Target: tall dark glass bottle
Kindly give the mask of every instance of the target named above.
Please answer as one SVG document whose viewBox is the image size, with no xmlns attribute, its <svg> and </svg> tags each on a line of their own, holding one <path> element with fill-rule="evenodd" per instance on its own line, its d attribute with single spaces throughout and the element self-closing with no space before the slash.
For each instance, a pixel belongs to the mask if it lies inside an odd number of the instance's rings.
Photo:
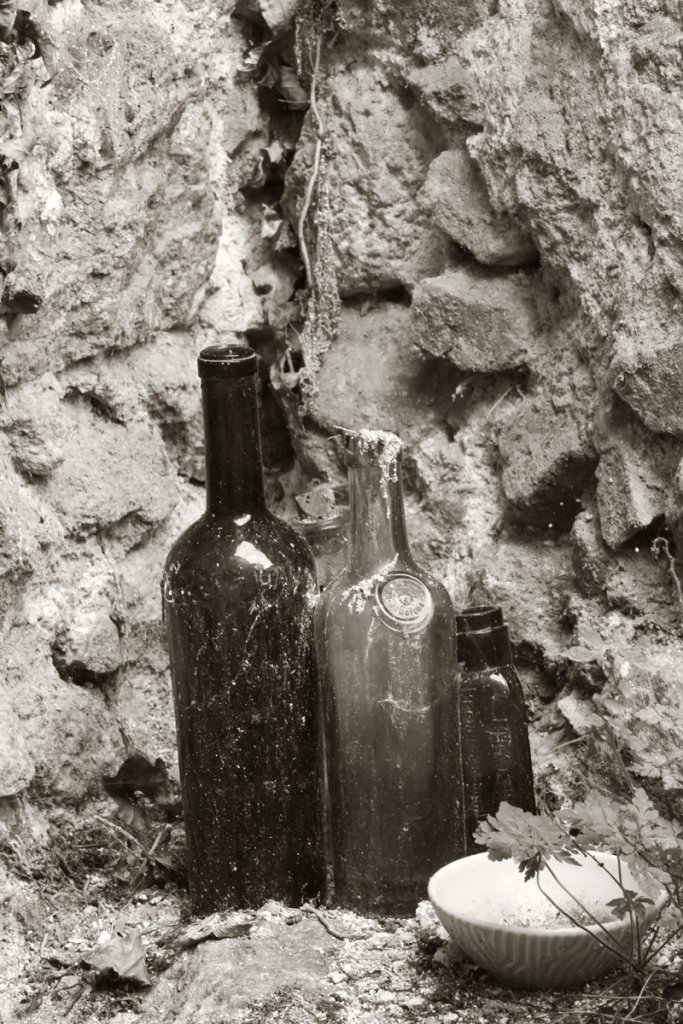
<svg viewBox="0 0 683 1024">
<path fill-rule="evenodd" d="M 331 834 L 335 902 L 344 906 L 385 913 L 412 912 L 425 893 L 429 877 L 439 867 L 465 852 L 454 613 L 446 590 L 414 561 L 409 551 L 403 511 L 400 442 L 392 433 L 364 431 L 344 436 L 351 508 L 350 565 L 322 592 L 315 616 L 329 794 L 328 822 Z"/>
<path fill-rule="evenodd" d="M 315 896 L 322 888 L 320 786 L 317 759 L 317 689 L 311 617 L 316 593 L 314 562 L 309 547 L 296 531 L 267 511 L 264 499 L 256 393 L 256 354 L 245 346 L 216 346 L 202 350 L 198 364 L 202 385 L 206 456 L 206 513 L 182 534 L 169 553 L 164 572 L 163 599 L 171 662 L 191 894 L 195 912 L 206 913 L 225 905 L 255 906 L 272 897 L 294 905 Z"/>
<path fill-rule="evenodd" d="M 532 813 L 536 811 L 533 776 L 524 695 L 518 675 L 512 661 L 508 633 L 501 608 L 493 606 L 473 606 L 456 616 L 458 635 L 458 655 L 464 669 L 460 684 L 460 707 L 468 853 L 482 852 L 471 836 L 480 821 L 497 812 L 501 802 L 505 801 Z"/>
</svg>

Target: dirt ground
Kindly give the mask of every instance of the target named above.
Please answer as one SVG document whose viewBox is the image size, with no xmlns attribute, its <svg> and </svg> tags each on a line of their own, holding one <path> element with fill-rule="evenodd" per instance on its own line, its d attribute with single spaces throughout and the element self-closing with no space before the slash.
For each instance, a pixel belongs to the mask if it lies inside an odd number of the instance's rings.
<svg viewBox="0 0 683 1024">
<path fill-rule="evenodd" d="M 428 902 L 421 903 L 411 919 L 367 918 L 333 908 L 289 909 L 272 902 L 256 911 L 234 911 L 197 922 L 191 918 L 182 869 L 182 826 L 151 807 L 139 821 L 124 823 L 112 811 L 111 801 L 94 801 L 79 809 L 47 807 L 32 814 L 20 831 L 0 828 L 0 901 L 3 909 L 0 936 L 0 1022 L 112 1024 L 190 1024 L 385 1024 L 513 1024 L 525 1021 L 594 1024 L 622 1021 L 667 1024 L 683 1020 L 683 960 L 671 956 L 642 987 L 615 973 L 574 992 L 541 993 L 506 989 L 462 955 L 439 925 Z"/>
</svg>

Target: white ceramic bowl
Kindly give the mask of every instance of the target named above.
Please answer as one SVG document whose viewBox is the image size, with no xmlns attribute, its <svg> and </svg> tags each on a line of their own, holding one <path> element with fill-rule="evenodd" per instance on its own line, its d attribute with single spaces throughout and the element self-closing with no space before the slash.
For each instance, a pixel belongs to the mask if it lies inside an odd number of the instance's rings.
<svg viewBox="0 0 683 1024">
<path fill-rule="evenodd" d="M 547 920 L 554 911 L 533 880 L 526 882 L 513 860 L 494 861 L 482 852 L 445 865 L 429 881 L 428 894 L 439 920 L 464 952 L 502 982 L 513 987 L 547 989 L 576 987 L 606 972 L 618 962 L 620 948 L 628 955 L 631 941 L 630 921 L 611 917 L 611 908 L 595 913 L 609 901 L 621 895 L 621 891 L 605 870 L 588 857 L 582 857 L 578 866 L 552 860 L 550 866 L 568 890 L 600 919 L 606 919 L 604 926 L 608 936 L 596 925 L 586 926 L 613 947 L 607 950 L 583 930 L 557 914 L 558 928 Z M 547 870 L 542 870 L 540 883 L 553 899 L 576 918 L 580 911 L 552 879 Z M 667 897 L 663 891 L 640 924 L 641 936 Z M 596 851 L 594 855 L 616 876 L 617 859 L 612 855 Z M 626 887 L 639 892 L 639 886 L 622 864 L 623 880 Z"/>
</svg>

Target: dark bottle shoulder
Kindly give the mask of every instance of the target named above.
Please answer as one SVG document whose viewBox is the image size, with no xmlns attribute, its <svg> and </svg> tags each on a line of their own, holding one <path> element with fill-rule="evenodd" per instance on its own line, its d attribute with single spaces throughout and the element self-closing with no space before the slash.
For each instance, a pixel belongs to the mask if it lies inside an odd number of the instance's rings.
<svg viewBox="0 0 683 1024">
<path fill-rule="evenodd" d="M 310 546 L 290 524 L 265 511 L 256 515 L 245 515 L 237 518 L 211 516 L 207 513 L 187 528 L 172 545 L 166 560 L 165 573 L 175 574 L 185 571 L 212 571 L 221 567 L 237 569 L 242 571 L 267 569 L 274 565 L 287 566 L 304 575 L 315 575 L 315 562 Z"/>
<path fill-rule="evenodd" d="M 468 669 L 461 662 L 462 680 L 461 684 L 464 688 L 481 691 L 485 690 L 493 694 L 506 695 L 523 698 L 523 690 L 519 676 L 513 664 L 501 666 Z"/>
</svg>

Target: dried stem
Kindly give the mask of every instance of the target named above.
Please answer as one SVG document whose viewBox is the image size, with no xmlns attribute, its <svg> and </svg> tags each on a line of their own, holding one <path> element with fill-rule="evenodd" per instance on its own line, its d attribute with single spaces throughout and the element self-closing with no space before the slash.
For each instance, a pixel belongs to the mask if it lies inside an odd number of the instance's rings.
<svg viewBox="0 0 683 1024">
<path fill-rule="evenodd" d="M 669 573 L 675 588 L 680 612 L 683 618 L 683 588 L 676 569 L 676 561 L 670 550 L 668 538 L 663 537 L 656 537 L 651 546 L 652 553 L 657 557 L 664 552 L 668 562 Z"/>
<path fill-rule="evenodd" d="M 310 108 L 315 125 L 316 139 L 312 169 L 307 184 L 297 226 L 297 230 L 300 252 L 305 268 L 307 288 L 312 291 L 314 283 L 311 261 L 305 236 L 305 229 L 308 216 L 319 174 L 322 154 L 323 136 L 323 127 L 317 103 L 317 86 L 319 77 L 322 41 L 322 33 L 316 38 L 315 58 L 311 76 L 310 95 Z"/>
<path fill-rule="evenodd" d="M 556 883 L 565 893 L 580 909 L 585 914 L 601 929 L 611 942 L 610 934 L 601 922 L 570 892 L 551 868 L 547 860 L 544 860 L 544 865 Z M 562 911 L 568 916 L 567 911 Z M 589 932 L 592 936 L 595 933 Z M 610 946 L 609 948 L 614 949 Z"/>
<path fill-rule="evenodd" d="M 134 843 L 143 853 L 147 857 L 147 852 L 142 842 L 131 832 L 106 817 L 96 814 L 94 817 L 109 828 L 122 836 L 127 840 Z"/>
<path fill-rule="evenodd" d="M 353 937 L 353 936 L 338 931 L 332 926 L 324 915 L 315 907 L 309 903 L 305 903 L 301 909 L 314 915 L 319 921 L 330 935 L 339 940 L 346 940 Z"/>
<path fill-rule="evenodd" d="M 624 953 L 617 947 L 611 945 L 604 941 L 600 936 L 593 932 L 586 926 L 582 924 L 576 919 L 566 910 L 561 907 L 543 888 L 540 883 L 540 874 L 536 873 L 536 879 L 537 887 L 542 894 L 551 904 L 557 910 L 565 917 L 576 927 L 580 928 L 584 932 L 592 938 L 600 945 L 611 953 L 615 953 L 624 959 Z M 569 892 L 568 894 L 573 900 L 574 898 Z M 552 870 L 548 869 L 550 872 L 552 875 Z"/>
</svg>

